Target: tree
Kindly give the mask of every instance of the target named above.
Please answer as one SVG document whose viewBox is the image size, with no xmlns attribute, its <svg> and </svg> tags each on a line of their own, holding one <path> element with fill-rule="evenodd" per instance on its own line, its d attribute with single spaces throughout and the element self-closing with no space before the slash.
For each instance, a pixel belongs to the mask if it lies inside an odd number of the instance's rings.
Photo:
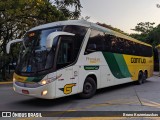
<svg viewBox="0 0 160 120">
<path fill-rule="evenodd" d="M 17 47 L 18 49 L 18 45 L 15 45 L 15 50 L 13 47 L 14 52 L 9 55 L 6 54 L 6 45 L 9 41 L 13 39 L 20 38 L 31 28 L 38 25 L 56 21 L 65 20 L 71 18 L 78 18 L 80 14 L 80 10 L 81 6 L 79 0 L 55 0 L 54 2 L 58 4 L 53 4 L 51 0 L 27 0 L 29 1 L 21 0 L 1 0 L 0 3 L 0 64 L 3 63 L 3 65 L 0 65 L 0 70 L 2 69 L 3 80 L 5 80 L 6 76 L 5 71 L 6 73 L 6 66 L 17 56 L 18 52 Z M 70 14 L 66 14 L 61 8 L 65 8 Z M 74 7 L 74 11 L 70 11 L 68 7 Z"/>
<path fill-rule="evenodd" d="M 152 23 L 148 22 L 142 23 L 144 22 L 141 22 L 136 25 L 134 29 L 131 29 L 138 32 L 138 34 L 130 34 L 130 36 L 134 38 L 150 44 L 154 46 L 158 45 L 159 43 L 160 45 L 160 33 L 159 35 L 160 31 L 160 24 L 155 27 L 154 26 L 155 23 L 154 22 Z"/>
<path fill-rule="evenodd" d="M 146 22 L 141 22 L 137 24 L 137 27 L 136 25 L 134 29 L 130 29 L 133 30 L 141 34 L 147 34 L 151 31 L 152 31 L 154 27 L 152 26 L 156 23 L 152 22 L 154 23 Z"/>
<path fill-rule="evenodd" d="M 152 22 L 154 23 L 146 22 L 141 22 L 137 24 L 134 29 L 130 29 L 133 30 L 139 33 L 130 34 L 130 36 L 136 39 L 140 40 L 144 42 L 148 42 L 146 40 L 149 33 L 154 29 L 154 24 L 156 23 Z"/>
<path fill-rule="evenodd" d="M 152 44 L 154 46 L 158 45 L 159 43 L 160 45 L 160 24 L 152 30 L 148 35 L 146 41 L 148 43 Z"/>
<path fill-rule="evenodd" d="M 69 19 L 78 19 L 79 18 L 82 6 L 81 5 L 80 0 L 55 0 L 55 5 L 56 3 L 57 7 L 64 15 L 65 16 Z M 70 8 L 73 7 L 75 8 L 71 11 Z"/>
</svg>

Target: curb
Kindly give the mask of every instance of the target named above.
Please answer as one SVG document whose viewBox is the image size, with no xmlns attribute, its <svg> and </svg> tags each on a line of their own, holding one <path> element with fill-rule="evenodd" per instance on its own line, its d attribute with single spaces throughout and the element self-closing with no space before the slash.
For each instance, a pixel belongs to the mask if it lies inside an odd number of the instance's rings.
<svg viewBox="0 0 160 120">
<path fill-rule="evenodd" d="M 0 86 L 2 84 L 12 84 L 14 82 L 0 82 Z"/>
</svg>

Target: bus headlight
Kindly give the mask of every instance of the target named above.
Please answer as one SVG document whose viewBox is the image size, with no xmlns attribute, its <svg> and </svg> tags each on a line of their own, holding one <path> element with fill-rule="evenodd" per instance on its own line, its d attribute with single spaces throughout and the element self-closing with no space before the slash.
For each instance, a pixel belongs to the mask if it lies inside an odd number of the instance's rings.
<svg viewBox="0 0 160 120">
<path fill-rule="evenodd" d="M 44 79 L 40 81 L 39 84 L 41 85 L 45 85 L 52 82 L 52 79 Z"/>
<path fill-rule="evenodd" d="M 42 97 L 43 96 L 47 94 L 48 92 L 49 91 L 45 90 L 41 92 Z"/>
<path fill-rule="evenodd" d="M 47 80 L 44 80 L 44 79 L 39 82 L 40 85 L 43 85 L 47 84 Z"/>
<path fill-rule="evenodd" d="M 41 85 L 43 85 L 47 84 L 47 80 L 42 80 L 41 83 Z"/>
</svg>

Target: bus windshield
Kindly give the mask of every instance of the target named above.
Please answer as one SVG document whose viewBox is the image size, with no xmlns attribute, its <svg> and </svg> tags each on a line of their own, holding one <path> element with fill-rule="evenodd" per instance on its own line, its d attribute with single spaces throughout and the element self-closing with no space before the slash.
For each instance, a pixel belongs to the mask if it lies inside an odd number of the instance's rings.
<svg viewBox="0 0 160 120">
<path fill-rule="evenodd" d="M 61 66 L 65 67 L 64 66 L 66 65 L 64 61 L 68 61 L 66 60 L 72 57 L 72 60 L 69 61 L 71 62 L 75 61 L 78 56 L 82 42 L 86 33 L 88 28 L 80 26 L 72 25 L 63 25 L 65 26 L 60 26 L 32 31 L 27 32 L 27 33 L 23 39 L 23 44 L 20 51 L 18 62 L 15 72 L 18 74 L 26 76 L 34 76 L 46 74 L 55 70 L 53 69 L 60 69 L 61 67 L 59 68 L 60 65 L 56 65 L 60 62 L 60 59 L 62 63 L 62 57 L 63 59 L 63 66 L 61 62 Z M 68 40 L 62 40 L 66 37 L 55 37 L 53 41 L 52 48 L 48 49 L 47 47 L 46 49 L 46 40 L 49 34 L 57 31 L 62 31 L 71 33 L 75 34 L 74 38 L 72 38 L 72 40 L 69 38 L 66 39 Z M 72 46 L 72 52 L 67 52 L 69 51 L 69 47 L 67 46 Z M 59 57 L 56 57 L 57 53 L 60 54 Z M 68 55 L 68 57 L 65 56 Z M 58 63 L 55 62 L 59 61 L 58 62 Z M 67 66 L 69 64 L 68 62 Z M 55 60 L 58 59 L 57 61 Z"/>
<path fill-rule="evenodd" d="M 50 49 L 46 49 L 45 45 L 46 43 L 46 39 L 49 34 L 56 31 L 61 31 L 62 29 L 62 27 L 55 27 L 57 28 L 53 28 L 41 30 L 32 31 L 27 33 L 24 38 L 23 46 L 21 46 L 21 48 L 18 63 L 16 71 L 19 71 L 21 73 L 35 73 L 49 69 L 52 67 L 53 67 L 55 52 L 57 41 L 56 37 L 53 43 L 53 47 Z"/>
</svg>

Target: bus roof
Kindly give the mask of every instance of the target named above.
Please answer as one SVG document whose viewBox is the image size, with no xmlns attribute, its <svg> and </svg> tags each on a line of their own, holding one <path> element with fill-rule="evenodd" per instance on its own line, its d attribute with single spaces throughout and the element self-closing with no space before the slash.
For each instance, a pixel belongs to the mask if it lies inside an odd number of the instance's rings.
<svg viewBox="0 0 160 120">
<path fill-rule="evenodd" d="M 118 37 L 119 37 L 132 41 L 142 44 L 147 45 L 145 46 L 149 46 L 153 47 L 151 45 L 140 41 L 128 36 L 112 30 L 108 28 L 106 28 L 96 24 L 97 23 L 92 23 L 85 20 L 68 20 L 64 21 L 60 21 L 51 23 L 45 24 L 38 26 L 35 27 L 29 30 L 30 31 L 37 30 L 41 29 L 48 28 L 56 26 L 67 25 L 77 25 L 81 26 L 90 27 L 90 28 L 102 31 L 108 34 L 114 35 Z"/>
</svg>

